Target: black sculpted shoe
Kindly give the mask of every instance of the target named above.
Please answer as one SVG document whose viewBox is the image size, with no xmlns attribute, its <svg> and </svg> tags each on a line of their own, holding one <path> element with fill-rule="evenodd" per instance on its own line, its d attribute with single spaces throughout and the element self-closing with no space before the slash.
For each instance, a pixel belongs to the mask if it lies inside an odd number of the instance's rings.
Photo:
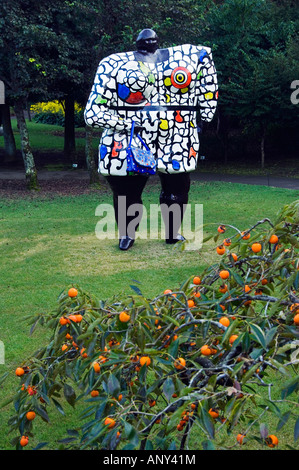
<svg viewBox="0 0 299 470">
<path fill-rule="evenodd" d="M 134 243 L 135 240 L 127 236 L 123 236 L 125 237 L 121 237 L 121 239 L 119 241 L 119 249 L 125 251 L 132 247 Z"/>
<path fill-rule="evenodd" d="M 182 235 L 178 234 L 177 237 L 170 239 L 166 239 L 166 244 L 174 244 L 181 241 L 182 242 L 186 240 Z"/>
</svg>

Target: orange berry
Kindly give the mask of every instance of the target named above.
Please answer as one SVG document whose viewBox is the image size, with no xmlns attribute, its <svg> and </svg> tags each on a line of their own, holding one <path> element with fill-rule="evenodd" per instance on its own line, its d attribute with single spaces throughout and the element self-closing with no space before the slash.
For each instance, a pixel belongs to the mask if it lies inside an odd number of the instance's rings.
<svg viewBox="0 0 299 470">
<path fill-rule="evenodd" d="M 24 375 L 25 372 L 23 368 L 19 367 L 18 367 L 15 372 L 16 375 L 20 377 L 20 376 Z"/>
<path fill-rule="evenodd" d="M 136 363 L 139 361 L 139 356 L 137 355 L 135 356 L 131 356 L 130 359 L 131 362 Z"/>
<path fill-rule="evenodd" d="M 27 389 L 29 395 L 32 396 L 36 395 L 37 393 L 37 392 L 34 387 L 29 386 Z"/>
<path fill-rule="evenodd" d="M 236 262 L 238 260 L 238 256 L 234 253 L 231 253 L 231 255 L 234 261 Z"/>
<path fill-rule="evenodd" d="M 219 292 L 224 293 L 226 293 L 228 289 L 228 288 L 226 284 L 222 284 L 219 288 Z"/>
<path fill-rule="evenodd" d="M 294 319 L 294 323 L 295 325 L 299 325 L 299 313 L 295 315 Z"/>
<path fill-rule="evenodd" d="M 221 317 L 219 321 L 219 324 L 220 322 L 223 326 L 228 327 L 230 323 L 230 320 L 226 317 Z"/>
<path fill-rule="evenodd" d="M 26 416 L 27 420 L 31 421 L 35 419 L 36 415 L 37 414 L 33 411 L 30 411 L 26 413 Z"/>
<path fill-rule="evenodd" d="M 99 373 L 101 369 L 101 367 L 98 362 L 94 362 L 93 365 L 94 371 L 97 373 Z"/>
<path fill-rule="evenodd" d="M 150 399 L 149 401 L 149 405 L 150 407 L 154 407 L 156 405 L 156 401 L 154 399 Z"/>
<path fill-rule="evenodd" d="M 247 285 L 245 285 L 244 288 L 244 292 L 247 293 L 251 291 L 251 288 Z"/>
<path fill-rule="evenodd" d="M 278 445 L 278 440 L 277 436 L 273 435 L 269 435 L 266 439 L 266 441 L 265 439 L 267 445 L 271 448 L 272 448 Z"/>
<path fill-rule="evenodd" d="M 27 446 L 27 445 L 29 441 L 29 440 L 27 436 L 22 436 L 20 440 L 20 445 L 23 447 Z"/>
<path fill-rule="evenodd" d="M 67 350 L 68 349 L 68 345 L 67 344 L 63 344 L 61 348 L 61 349 L 63 352 Z"/>
<path fill-rule="evenodd" d="M 269 243 L 274 244 L 276 244 L 278 241 L 278 236 L 274 234 L 270 237 L 269 242 Z"/>
<path fill-rule="evenodd" d="M 83 317 L 81 314 L 78 314 L 74 315 L 76 319 L 76 322 L 79 323 L 82 321 Z"/>
<path fill-rule="evenodd" d="M 295 303 L 290 306 L 290 311 L 296 313 L 298 312 L 299 314 L 299 303 Z"/>
<path fill-rule="evenodd" d="M 140 365 L 142 366 L 144 365 L 149 366 L 151 362 L 151 361 L 150 357 L 146 356 L 142 356 L 140 359 Z"/>
<path fill-rule="evenodd" d="M 245 437 L 245 434 L 243 434 L 239 433 L 236 438 L 237 441 L 240 445 L 243 444 L 243 441 Z"/>
<path fill-rule="evenodd" d="M 124 323 L 127 323 L 130 319 L 130 315 L 128 314 L 124 311 L 122 311 L 119 315 L 119 320 Z"/>
<path fill-rule="evenodd" d="M 174 365 L 174 367 L 178 370 L 182 370 L 186 366 L 186 362 L 184 358 L 180 357 L 179 358 L 175 360 Z"/>
<path fill-rule="evenodd" d="M 95 390 L 93 390 L 94 391 L 91 391 L 90 395 L 92 396 L 90 397 L 95 397 L 99 396 L 99 391 Z"/>
<path fill-rule="evenodd" d="M 191 308 L 195 306 L 195 304 L 193 300 L 191 299 L 189 299 L 188 302 L 188 307 Z"/>
<path fill-rule="evenodd" d="M 238 335 L 231 335 L 231 337 L 229 339 L 229 343 L 232 344 L 233 344 L 233 343 L 238 337 Z"/>
<path fill-rule="evenodd" d="M 68 316 L 68 319 L 74 322 L 75 324 L 77 321 L 77 315 L 72 314 Z"/>
<path fill-rule="evenodd" d="M 201 353 L 206 356 L 208 356 L 212 354 L 212 352 L 211 348 L 207 345 L 203 345 L 201 348 Z"/>
<path fill-rule="evenodd" d="M 252 251 L 255 253 L 259 253 L 262 249 L 262 245 L 259 243 L 253 243 L 251 247 Z"/>
<path fill-rule="evenodd" d="M 213 408 L 212 407 L 209 411 L 210 416 L 215 419 L 219 417 L 219 413 L 218 410 L 217 410 Z"/>
<path fill-rule="evenodd" d="M 88 356 L 89 355 L 85 352 L 86 350 L 86 348 L 82 348 L 80 351 L 80 355 L 84 358 L 87 358 Z"/>
<path fill-rule="evenodd" d="M 200 277 L 196 276 L 193 278 L 193 284 L 198 285 L 202 284 L 201 283 L 201 281 Z"/>
<path fill-rule="evenodd" d="M 246 231 L 242 231 L 241 233 L 242 237 L 242 239 L 246 240 L 250 238 L 251 234 L 250 236 L 250 233 L 247 233 L 245 236 Z"/>
<path fill-rule="evenodd" d="M 219 255 L 223 255 L 224 254 L 226 250 L 224 246 L 222 245 L 221 245 L 217 247 L 216 250 Z"/>
<path fill-rule="evenodd" d="M 223 279 L 224 279 L 224 280 L 229 278 L 230 274 L 228 270 L 222 270 L 219 272 L 219 276 Z"/>
<path fill-rule="evenodd" d="M 112 429 L 115 425 L 116 423 L 114 419 L 107 417 L 104 422 L 105 425 L 108 426 L 108 429 Z"/>
<path fill-rule="evenodd" d="M 60 324 L 62 325 L 66 325 L 68 323 L 68 319 L 64 318 L 66 317 L 61 317 L 59 321 Z"/>
<path fill-rule="evenodd" d="M 168 294 L 172 293 L 172 290 L 168 289 L 167 288 L 164 292 L 164 294 Z"/>
<path fill-rule="evenodd" d="M 226 238 L 223 242 L 223 245 L 228 246 L 232 245 L 231 244 L 231 239 L 230 238 Z"/>
<path fill-rule="evenodd" d="M 220 225 L 217 229 L 218 232 L 220 233 L 224 233 L 226 231 L 226 227 L 224 225 Z"/>
<path fill-rule="evenodd" d="M 70 288 L 68 291 L 68 293 L 69 297 L 73 298 L 77 296 L 78 294 L 78 290 L 75 288 Z"/>
</svg>

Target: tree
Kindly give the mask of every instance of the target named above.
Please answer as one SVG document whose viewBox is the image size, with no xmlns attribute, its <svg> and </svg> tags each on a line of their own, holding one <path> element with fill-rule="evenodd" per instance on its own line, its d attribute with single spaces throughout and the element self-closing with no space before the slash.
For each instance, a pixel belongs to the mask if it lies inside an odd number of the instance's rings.
<svg viewBox="0 0 299 470">
<path fill-rule="evenodd" d="M 42 52 L 46 52 L 51 42 L 51 31 L 45 25 L 48 10 L 38 2 L 17 1 L 12 3 L 4 0 L 1 4 L 0 16 L 2 20 L 0 24 L 1 37 L 0 44 L 0 76 L 6 87 L 7 98 L 14 108 L 20 132 L 22 155 L 24 163 L 26 179 L 28 188 L 33 189 L 38 189 L 37 173 L 33 155 L 30 145 L 28 132 L 24 114 L 28 101 L 33 101 L 46 96 L 47 86 L 45 67 L 41 63 Z"/>
<path fill-rule="evenodd" d="M 244 131 L 253 130 L 257 131 L 260 144 L 261 166 L 264 167 L 265 153 L 265 137 L 270 126 L 274 124 L 289 125 L 293 119 L 298 119 L 295 108 L 291 105 L 289 97 L 289 86 L 295 75 L 295 66 L 291 52 L 298 34 L 298 19 L 292 9 L 281 6 L 275 6 L 273 2 L 265 0 L 244 1 L 226 0 L 220 6 L 216 5 L 210 9 L 206 17 L 207 21 L 207 30 L 203 33 L 215 52 L 215 61 L 219 79 L 219 116 L 228 119 L 237 119 Z M 229 130 L 227 126 L 223 126 L 225 130 L 224 140 L 227 144 L 227 134 Z"/>
</svg>

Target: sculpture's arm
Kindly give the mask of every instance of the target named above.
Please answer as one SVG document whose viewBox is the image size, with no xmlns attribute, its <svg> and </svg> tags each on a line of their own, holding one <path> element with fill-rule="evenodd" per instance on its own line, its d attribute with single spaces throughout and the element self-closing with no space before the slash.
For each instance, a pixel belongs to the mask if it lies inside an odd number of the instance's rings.
<svg viewBox="0 0 299 470">
<path fill-rule="evenodd" d="M 218 91 L 217 72 L 213 61 L 212 54 L 209 48 L 204 49 L 206 52 L 201 59 L 198 71 L 199 84 L 198 91 L 199 89 L 198 102 L 200 110 L 200 116 L 203 121 L 210 122 L 213 118 L 217 107 Z"/>
<path fill-rule="evenodd" d="M 113 61 L 110 57 L 110 60 L 104 58 L 100 63 L 96 73 L 94 82 L 84 113 L 84 117 L 86 124 L 93 127 L 113 129 L 117 132 L 127 131 L 131 131 L 132 121 L 129 119 L 125 119 L 121 117 L 115 112 L 110 110 L 111 104 L 117 100 L 116 89 L 115 69 L 117 62 L 113 65 Z"/>
</svg>

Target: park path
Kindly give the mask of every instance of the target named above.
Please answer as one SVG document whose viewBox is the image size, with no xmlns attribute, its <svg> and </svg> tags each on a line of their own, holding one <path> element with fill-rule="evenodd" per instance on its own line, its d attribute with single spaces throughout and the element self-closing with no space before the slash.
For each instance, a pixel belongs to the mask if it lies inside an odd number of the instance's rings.
<svg viewBox="0 0 299 470">
<path fill-rule="evenodd" d="M 220 174 L 196 171 L 191 173 L 191 179 L 194 181 L 208 182 L 213 181 L 220 181 L 225 182 L 267 186 L 284 188 L 288 189 L 299 190 L 299 178 L 291 178 L 268 175 L 240 175 Z M 88 181 L 89 175 L 87 171 L 82 169 L 73 169 L 75 170 L 58 171 L 38 170 L 38 179 L 41 181 L 47 181 L 52 180 L 52 181 L 64 179 L 69 180 L 84 180 Z M 0 180 L 17 180 L 19 181 L 24 179 L 24 170 L 16 170 L 0 169 Z"/>
</svg>

